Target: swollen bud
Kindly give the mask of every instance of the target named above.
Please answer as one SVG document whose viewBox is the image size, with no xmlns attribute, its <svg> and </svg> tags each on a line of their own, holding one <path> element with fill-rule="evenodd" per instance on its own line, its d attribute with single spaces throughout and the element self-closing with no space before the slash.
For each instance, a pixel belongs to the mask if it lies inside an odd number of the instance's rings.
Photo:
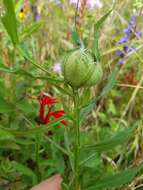
<svg viewBox="0 0 143 190">
<path fill-rule="evenodd" d="M 65 58 L 63 64 L 63 69 L 62 67 L 64 77 L 66 82 L 74 88 L 87 87 L 89 87 L 97 84 L 101 79 L 103 74 L 102 70 L 101 65 L 94 62 L 93 58 L 87 51 L 82 49 L 78 49 L 68 54 Z"/>
</svg>

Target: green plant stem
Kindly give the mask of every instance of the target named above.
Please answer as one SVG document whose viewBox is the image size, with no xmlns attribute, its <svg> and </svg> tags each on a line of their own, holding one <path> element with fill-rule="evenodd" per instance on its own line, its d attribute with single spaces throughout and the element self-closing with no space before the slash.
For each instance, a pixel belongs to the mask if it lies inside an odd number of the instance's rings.
<svg viewBox="0 0 143 190">
<path fill-rule="evenodd" d="M 73 89 L 75 90 L 73 90 L 74 108 L 74 122 L 75 136 L 75 140 L 74 155 L 74 189 L 76 190 L 80 190 L 80 184 L 79 180 L 80 170 L 80 130 L 79 115 L 79 99 L 78 90 Z"/>
<path fill-rule="evenodd" d="M 39 164 L 39 151 L 40 147 L 39 140 L 39 134 L 36 135 L 35 149 L 36 165 L 36 169 L 37 177 L 38 182 L 40 182 L 41 178 Z"/>
<path fill-rule="evenodd" d="M 8 77 L 8 81 L 9 79 L 8 84 L 8 89 L 6 89 L 10 92 L 9 95 L 9 101 L 13 106 L 15 111 L 9 115 L 9 125 L 11 125 L 11 123 L 15 120 L 16 116 L 16 103 L 15 105 L 16 99 L 16 91 L 15 93 L 16 89 L 16 80 L 15 76 L 11 76 L 9 73 Z M 9 67 L 16 68 L 16 47 L 14 46 L 9 58 L 10 64 L 9 62 Z"/>
</svg>

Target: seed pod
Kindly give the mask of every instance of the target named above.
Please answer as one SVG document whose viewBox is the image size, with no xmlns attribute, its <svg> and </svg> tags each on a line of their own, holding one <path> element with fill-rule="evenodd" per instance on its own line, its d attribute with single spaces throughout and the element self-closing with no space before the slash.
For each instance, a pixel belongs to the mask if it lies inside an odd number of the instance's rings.
<svg viewBox="0 0 143 190">
<path fill-rule="evenodd" d="M 89 53 L 82 49 L 79 49 L 72 52 L 65 57 L 63 65 L 63 74 L 66 82 L 74 88 L 78 88 L 86 86 L 90 87 L 96 84 L 101 80 L 102 74 L 102 69 L 100 65 L 94 62 L 93 58 Z"/>
</svg>

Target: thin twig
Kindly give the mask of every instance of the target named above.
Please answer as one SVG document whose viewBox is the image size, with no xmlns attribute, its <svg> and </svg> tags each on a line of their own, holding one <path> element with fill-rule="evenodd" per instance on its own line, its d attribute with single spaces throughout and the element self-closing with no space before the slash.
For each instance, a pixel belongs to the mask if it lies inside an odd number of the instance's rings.
<svg viewBox="0 0 143 190">
<path fill-rule="evenodd" d="M 137 85 L 126 84 L 122 84 L 118 83 L 117 86 L 126 87 L 132 88 L 136 88 Z M 143 89 L 143 86 L 139 86 L 139 89 Z"/>
<path fill-rule="evenodd" d="M 135 98 L 142 84 L 143 80 L 143 75 L 142 75 L 140 80 L 137 85 L 133 93 L 132 94 L 132 95 L 126 107 L 126 108 L 123 113 L 121 117 L 121 120 L 124 118 L 131 104 Z M 119 123 L 120 125 L 120 122 Z"/>
<path fill-rule="evenodd" d="M 79 4 L 80 0 L 78 0 L 76 5 L 75 16 L 75 28 L 77 31 L 77 20 L 78 14 Z"/>
</svg>

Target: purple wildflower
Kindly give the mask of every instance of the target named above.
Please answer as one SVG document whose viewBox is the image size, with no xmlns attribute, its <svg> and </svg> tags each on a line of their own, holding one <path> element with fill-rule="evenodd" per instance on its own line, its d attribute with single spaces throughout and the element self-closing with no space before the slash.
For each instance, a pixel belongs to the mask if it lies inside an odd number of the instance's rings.
<svg viewBox="0 0 143 190">
<path fill-rule="evenodd" d="M 32 8 L 33 12 L 35 21 L 39 21 L 40 19 L 40 15 L 39 14 L 37 5 L 35 3 L 35 6 L 34 4 Z"/>
<path fill-rule="evenodd" d="M 119 60 L 118 63 L 120 65 L 122 65 L 126 62 L 123 60 Z"/>
<path fill-rule="evenodd" d="M 142 35 L 140 31 L 136 31 L 138 32 L 135 32 L 135 36 L 139 39 Z"/>
<path fill-rule="evenodd" d="M 117 56 L 123 58 L 125 55 L 124 51 L 118 50 L 117 49 L 116 54 Z"/>
<path fill-rule="evenodd" d="M 120 39 L 118 43 L 121 44 L 126 43 L 129 39 L 128 35 L 126 35 Z"/>
<path fill-rule="evenodd" d="M 123 30 L 123 31 L 125 35 L 119 40 L 118 44 L 124 44 L 122 50 L 118 50 L 116 51 L 116 55 L 120 58 L 118 62 L 118 64 L 122 65 L 123 63 L 124 65 L 124 61 L 123 59 L 127 54 L 135 51 L 135 48 L 131 47 L 130 47 L 127 45 L 130 40 L 134 37 L 139 38 L 141 37 L 141 32 L 139 31 L 137 31 L 136 26 L 136 17 L 132 14 L 130 18 L 130 20 L 128 24 L 128 27 Z"/>
<path fill-rule="evenodd" d="M 126 34 L 119 40 L 119 42 L 117 43 L 122 44 L 127 42 L 134 36 L 138 38 L 142 37 L 141 36 L 141 32 L 140 31 L 136 31 L 136 27 L 135 29 L 136 24 L 136 20 L 134 15 L 132 14 L 130 18 L 130 20 L 127 28 L 126 28 L 122 31 Z"/>
</svg>

